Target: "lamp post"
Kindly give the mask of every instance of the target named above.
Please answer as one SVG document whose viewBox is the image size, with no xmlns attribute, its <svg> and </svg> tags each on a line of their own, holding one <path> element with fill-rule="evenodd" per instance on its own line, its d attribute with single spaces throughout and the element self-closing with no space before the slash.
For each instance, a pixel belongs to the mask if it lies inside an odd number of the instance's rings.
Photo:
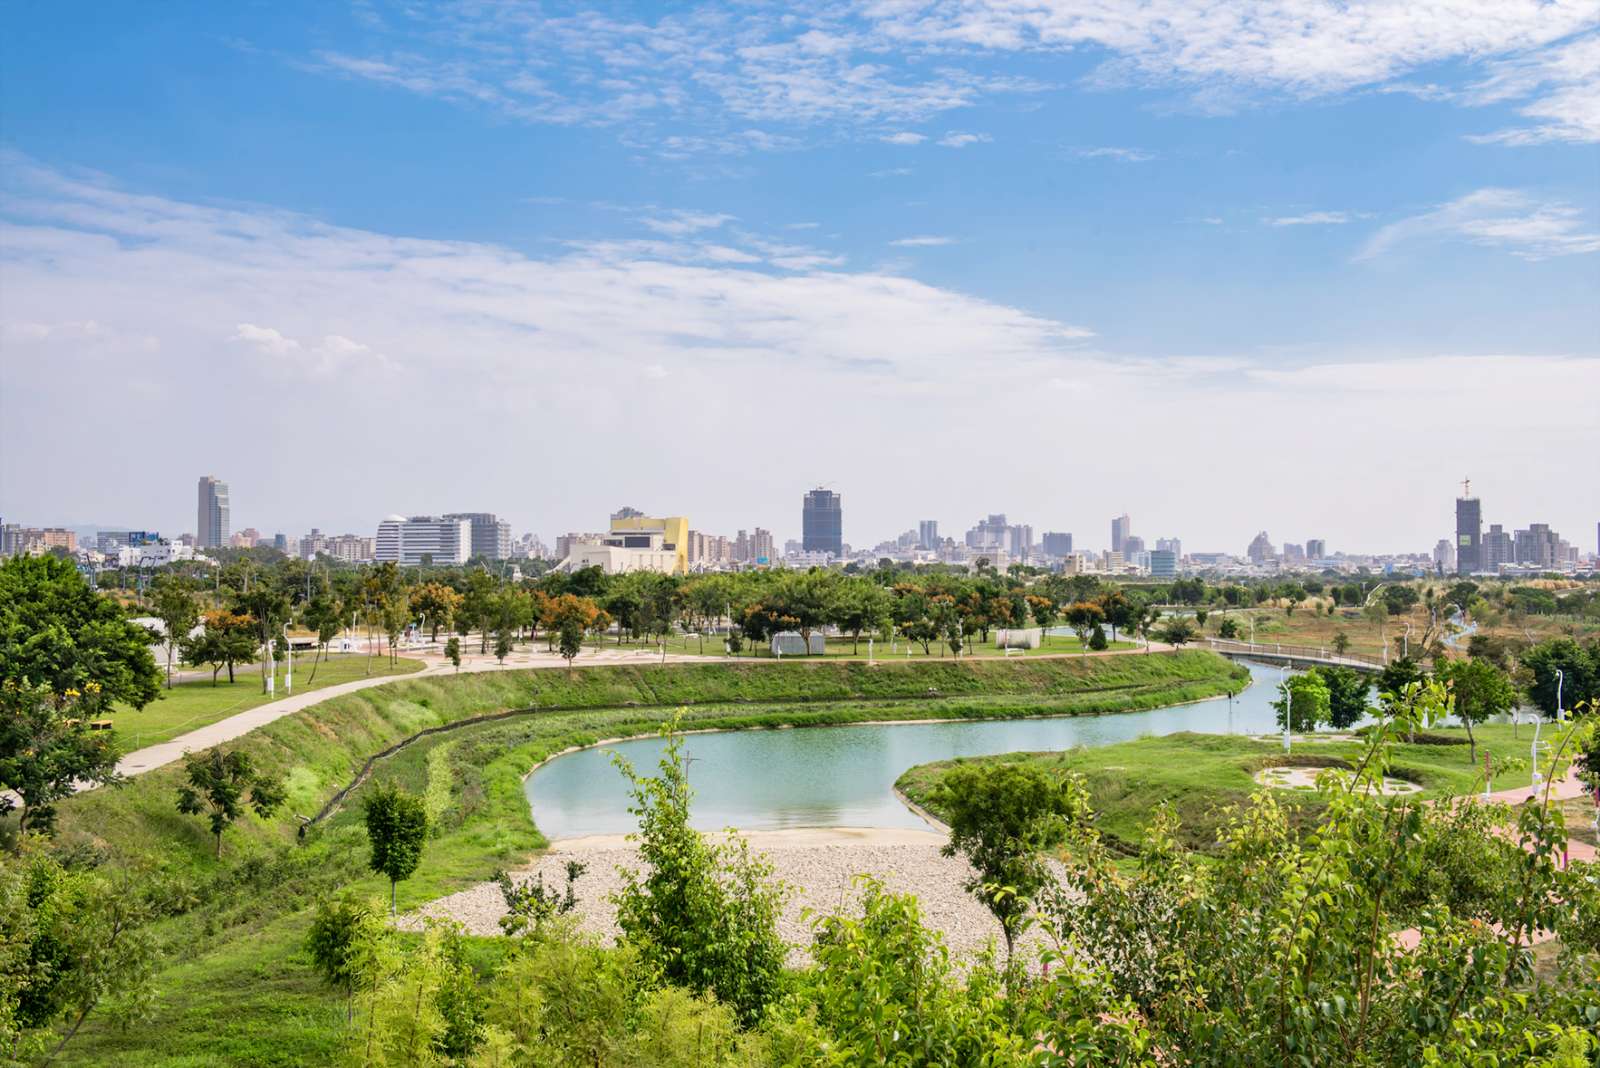
<svg viewBox="0 0 1600 1068">
<path fill-rule="evenodd" d="M 1283 747 L 1286 754 L 1291 751 L 1292 699 L 1292 691 L 1286 684 L 1286 667 L 1280 665 L 1280 686 L 1285 698 L 1285 711 L 1283 735 Z"/>
<path fill-rule="evenodd" d="M 1557 681 L 1557 714 L 1558 722 L 1564 722 L 1564 715 L 1562 705 L 1562 688 L 1564 680 L 1564 671 L 1560 668 L 1556 669 Z"/>
<path fill-rule="evenodd" d="M 288 694 L 292 694 L 293 690 L 292 685 L 293 660 L 292 655 L 292 646 L 289 636 L 289 625 L 286 621 L 283 625 L 283 632 L 285 644 L 287 666 L 286 671 L 285 689 Z"/>
</svg>

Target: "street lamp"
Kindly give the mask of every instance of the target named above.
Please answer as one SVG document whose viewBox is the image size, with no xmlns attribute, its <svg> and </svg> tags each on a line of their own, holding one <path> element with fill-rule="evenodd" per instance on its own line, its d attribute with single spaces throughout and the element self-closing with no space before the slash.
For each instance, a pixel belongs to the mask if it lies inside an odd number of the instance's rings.
<svg viewBox="0 0 1600 1068">
<path fill-rule="evenodd" d="M 1285 697 L 1285 710 L 1283 736 L 1283 747 L 1286 754 L 1291 751 L 1292 697 L 1292 691 L 1286 684 L 1286 666 L 1280 666 L 1280 687 Z"/>
<path fill-rule="evenodd" d="M 1564 722 L 1564 715 L 1562 705 L 1562 688 L 1564 680 L 1564 671 L 1560 668 L 1556 669 L 1557 681 L 1557 714 L 1558 722 Z"/>
<path fill-rule="evenodd" d="M 287 694 L 292 694 L 292 674 L 293 670 L 292 645 L 289 635 L 289 625 L 286 621 L 283 625 L 283 632 L 285 644 L 287 663 L 285 686 Z"/>
</svg>

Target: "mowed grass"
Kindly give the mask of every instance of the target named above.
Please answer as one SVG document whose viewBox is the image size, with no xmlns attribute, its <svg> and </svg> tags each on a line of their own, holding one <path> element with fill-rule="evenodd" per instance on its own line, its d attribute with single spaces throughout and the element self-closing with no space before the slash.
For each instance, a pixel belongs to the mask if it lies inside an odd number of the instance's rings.
<svg viewBox="0 0 1600 1068">
<path fill-rule="evenodd" d="M 1098 828 L 1112 846 L 1131 853 L 1137 849 L 1154 814 L 1161 805 L 1170 805 L 1181 822 L 1180 841 L 1193 850 L 1210 851 L 1231 807 L 1246 806 L 1260 787 L 1253 778 L 1261 768 L 1293 762 L 1302 765 L 1353 763 L 1360 760 L 1364 744 L 1358 741 L 1301 742 L 1286 759 L 1275 738 L 1183 733 L 1104 746 L 1049 753 L 1018 753 L 921 765 L 906 772 L 897 784 L 909 797 L 937 812 L 932 796 L 942 774 L 958 764 L 1030 763 L 1054 775 L 1081 774 L 1089 790 Z M 1497 768 L 1521 766 L 1519 770 L 1502 770 L 1493 781 L 1495 791 L 1528 786 L 1532 776 L 1527 761 L 1531 730 L 1526 725 L 1514 733 L 1511 725 L 1487 725 L 1478 727 L 1478 760 L 1470 762 L 1465 730 L 1451 726 L 1428 733 L 1462 744 L 1397 744 L 1393 750 L 1391 775 L 1420 784 L 1422 800 L 1481 791 L 1483 761 L 1486 751 Z M 1296 820 L 1307 823 L 1326 805 L 1312 790 L 1277 790 L 1276 795 L 1296 812 Z"/>
<path fill-rule="evenodd" d="M 386 896 L 386 882 L 367 871 L 359 789 L 332 816 L 298 839 L 299 816 L 312 814 L 357 772 L 367 756 L 423 729 L 509 709 L 543 709 L 428 737 L 379 764 L 372 781 L 395 780 L 427 798 L 439 814 L 418 873 L 398 888 L 402 910 L 491 877 L 495 868 L 516 866 L 546 844 L 530 816 L 521 780 L 532 765 L 570 746 L 654 732 L 675 705 L 687 705 L 686 728 L 727 728 L 844 723 L 870 719 L 1121 711 L 1196 699 L 1239 686 L 1242 669 L 1207 652 L 1058 660 L 925 661 L 908 665 L 834 661 L 605 667 L 429 676 L 340 695 L 231 742 L 288 783 L 289 801 L 269 820 L 247 813 L 225 834 L 223 859 L 217 862 L 205 823 L 174 808 L 181 765 L 157 769 L 122 786 L 75 796 L 62 804 L 58 848 L 97 855 L 104 870 L 132 869 L 164 888 L 161 898 L 185 903 L 156 925 L 163 958 L 155 1016 L 124 1029 L 99 1014 L 67 1048 L 61 1063 L 156 1066 L 328 1064 L 338 1060 L 345 1032 L 342 1001 L 318 985 L 301 945 L 317 898 L 344 887 L 372 897 Z"/>
<path fill-rule="evenodd" d="M 234 683 L 228 683 L 226 670 L 220 672 L 215 686 L 209 679 L 178 682 L 170 690 L 163 688 L 159 697 L 141 710 L 120 706 L 111 716 L 118 741 L 126 751 L 156 744 L 286 695 L 284 688 L 285 672 L 281 664 L 276 674 L 276 696 L 270 698 L 262 692 L 262 678 L 259 665 L 236 666 Z M 296 656 L 293 693 L 309 692 L 371 676 L 405 675 L 423 668 L 421 660 L 401 659 L 392 666 L 386 654 L 369 658 L 364 654 L 337 654 L 323 659 L 312 674 L 312 656 Z"/>
</svg>

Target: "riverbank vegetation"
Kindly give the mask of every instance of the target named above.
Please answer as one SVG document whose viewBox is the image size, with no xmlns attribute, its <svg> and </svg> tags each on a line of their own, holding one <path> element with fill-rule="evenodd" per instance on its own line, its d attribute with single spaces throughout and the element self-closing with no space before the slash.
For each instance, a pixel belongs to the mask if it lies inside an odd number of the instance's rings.
<svg viewBox="0 0 1600 1068">
<path fill-rule="evenodd" d="M 89 864 L 106 878 L 131 878 L 148 915 L 141 928 L 155 945 L 149 998 L 127 1019 L 120 1002 L 91 1016 L 62 1055 L 65 1063 L 331 1063 L 345 1032 L 339 1007 L 308 970 L 299 946 L 318 899 L 340 892 L 386 896 L 391 885 L 368 871 L 360 787 L 323 821 L 298 829 L 358 773 L 367 757 L 427 728 L 515 709 L 541 709 L 419 740 L 378 765 L 370 785 L 396 783 L 430 800 L 430 833 L 418 871 L 397 887 L 401 910 L 516 866 L 543 842 L 529 817 L 520 779 L 533 763 L 573 745 L 654 731 L 676 702 L 695 702 L 683 720 L 688 727 L 746 727 L 858 722 L 873 719 L 1113 712 L 1199 699 L 1242 686 L 1242 669 L 1206 652 L 1178 655 L 868 665 L 848 662 L 653 665 L 436 676 L 404 680 L 328 700 L 229 743 L 282 788 L 286 799 L 268 818 L 245 810 L 225 829 L 222 859 L 206 824 L 183 816 L 173 803 L 184 771 L 172 766 L 65 801 L 48 853 Z"/>
</svg>

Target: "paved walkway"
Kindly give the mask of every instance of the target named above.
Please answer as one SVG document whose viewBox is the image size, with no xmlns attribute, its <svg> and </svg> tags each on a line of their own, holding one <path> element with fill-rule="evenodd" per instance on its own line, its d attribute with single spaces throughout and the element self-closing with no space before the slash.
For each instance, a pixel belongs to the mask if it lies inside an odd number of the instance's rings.
<svg viewBox="0 0 1600 1068">
<path fill-rule="evenodd" d="M 118 763 L 118 774 L 131 777 L 180 760 L 187 752 L 205 749 L 235 739 L 264 725 L 332 698 L 371 687 L 444 674 L 456 674 L 456 669 L 433 650 L 401 648 L 399 654 L 408 658 L 424 660 L 424 669 L 406 674 L 365 678 L 295 694 L 241 712 L 160 743 L 130 752 Z M 524 648 L 509 656 L 503 665 L 490 656 L 464 656 L 460 673 L 539 669 L 565 669 L 568 663 L 558 655 Z M 624 663 L 662 663 L 659 652 L 637 649 L 587 651 L 579 661 L 582 666 Z M 723 658 L 667 654 L 666 662 L 699 662 Z"/>
</svg>

